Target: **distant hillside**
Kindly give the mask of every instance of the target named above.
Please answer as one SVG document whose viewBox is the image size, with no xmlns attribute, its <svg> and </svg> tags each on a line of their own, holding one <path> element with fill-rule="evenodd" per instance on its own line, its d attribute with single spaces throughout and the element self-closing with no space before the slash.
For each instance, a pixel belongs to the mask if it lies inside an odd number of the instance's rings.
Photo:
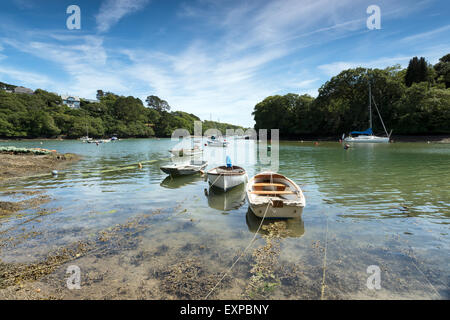
<svg viewBox="0 0 450 320">
<path fill-rule="evenodd" d="M 275 128 L 280 129 L 280 136 L 284 138 L 296 138 L 310 136 L 339 137 L 343 134 L 355 130 L 366 130 L 369 126 L 369 113 L 368 109 L 369 81 L 371 85 L 373 98 L 384 122 L 389 132 L 392 128 L 394 134 L 409 135 L 450 134 L 450 54 L 446 54 L 434 67 L 427 63 L 425 59 L 415 57 L 411 60 L 407 69 L 403 69 L 399 66 L 388 67 L 384 69 L 375 69 L 357 68 L 345 70 L 333 77 L 320 87 L 317 99 L 307 95 L 291 94 L 271 96 L 255 105 L 253 115 L 256 123 L 255 129 L 263 128 L 268 129 Z M 373 129 L 375 133 L 385 133 L 375 107 L 372 111 L 373 121 Z"/>
<path fill-rule="evenodd" d="M 81 99 L 81 106 L 77 110 L 62 104 L 62 99 L 58 95 L 39 89 L 32 94 L 19 94 L 6 92 L 5 90 L 13 90 L 16 86 L 0 82 L 0 138 L 29 138 L 62 136 L 69 138 L 77 138 L 83 136 L 88 132 L 89 136 L 97 138 L 115 135 L 122 137 L 170 137 L 173 130 L 180 128 L 188 129 L 193 134 L 194 121 L 200 120 L 197 116 L 181 111 L 169 112 L 170 108 L 166 102 L 154 96 L 159 101 L 165 102 L 167 106 L 162 108 L 158 105 L 150 105 L 146 107 L 140 99 L 130 96 L 126 97 L 108 93 L 98 95 L 99 102 L 94 102 Z M 203 127 L 203 131 L 214 125 L 224 133 L 227 128 L 237 129 L 241 127 L 228 124 L 205 121 Z"/>
</svg>

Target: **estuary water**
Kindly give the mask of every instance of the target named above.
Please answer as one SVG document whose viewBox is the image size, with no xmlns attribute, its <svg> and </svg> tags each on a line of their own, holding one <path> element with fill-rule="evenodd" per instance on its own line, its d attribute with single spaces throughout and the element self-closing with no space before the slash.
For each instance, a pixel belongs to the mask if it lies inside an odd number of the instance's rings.
<svg viewBox="0 0 450 320">
<path fill-rule="evenodd" d="M 450 144 L 405 143 L 356 145 L 345 151 L 338 142 L 281 142 L 268 153 L 269 163 L 258 154 L 258 148 L 265 146 L 251 140 L 232 140 L 228 148 L 204 147 L 203 159 L 209 162 L 208 169 L 225 163 L 225 155 L 230 155 L 234 164 L 244 167 L 250 177 L 262 170 L 274 168 L 300 185 L 306 197 L 306 205 L 300 219 L 264 221 L 263 227 L 259 228 L 261 221 L 248 210 L 243 186 L 224 193 L 211 189 L 201 175 L 176 178 L 167 177 L 158 167 L 171 161 L 169 150 L 178 143 L 169 139 L 127 139 L 98 145 L 72 141 L 13 141 L 0 143 L 20 147 L 40 147 L 79 154 L 83 159 L 53 177 L 50 173 L 24 179 L 10 180 L 0 186 L 0 201 L 22 201 L 33 197 L 33 191 L 49 198 L 47 202 L 0 219 L 0 262 L 21 266 L 48 261 L 48 254 L 84 241 L 91 241 L 95 246 L 56 266 L 48 272 L 23 282 L 30 288 L 39 288 L 39 297 L 111 299 L 139 298 L 150 299 L 206 298 L 233 299 L 450 299 Z M 69 265 L 77 265 L 81 271 L 81 290 L 69 290 L 66 285 L 66 270 Z M 8 297 L 9 287 L 3 284 L 0 277 L 0 296 Z M 32 191 L 21 196 L 14 192 Z M 236 259 L 240 260 L 230 269 Z"/>
</svg>

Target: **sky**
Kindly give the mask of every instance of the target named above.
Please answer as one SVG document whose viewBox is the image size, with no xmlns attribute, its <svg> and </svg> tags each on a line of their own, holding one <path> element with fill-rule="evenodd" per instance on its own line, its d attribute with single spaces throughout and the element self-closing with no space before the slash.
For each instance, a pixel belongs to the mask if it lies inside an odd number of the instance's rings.
<svg viewBox="0 0 450 320">
<path fill-rule="evenodd" d="M 252 127 L 254 122 L 251 114 L 255 105 L 269 95 L 292 93 L 317 95 L 320 86 L 344 69 L 355 67 L 383 68 L 397 64 L 406 67 L 411 57 L 424 56 L 429 63 L 435 64 L 439 58 L 450 52 L 450 1 L 446 0 L 367 0 L 192 0 L 188 1 L 160 0 L 1 0 L 0 5 L 0 81 L 35 89 L 39 88 L 60 94 L 70 94 L 94 100 L 98 89 L 126 96 L 132 95 L 143 100 L 150 95 L 156 95 L 167 101 L 173 109 L 192 113 L 204 120 L 212 120 Z M 80 29 L 67 29 L 67 20 L 73 14 L 66 11 L 71 4 L 80 7 Z M 372 13 L 366 11 L 371 4 L 380 7 L 380 29 L 369 29 L 366 24 Z"/>
</svg>

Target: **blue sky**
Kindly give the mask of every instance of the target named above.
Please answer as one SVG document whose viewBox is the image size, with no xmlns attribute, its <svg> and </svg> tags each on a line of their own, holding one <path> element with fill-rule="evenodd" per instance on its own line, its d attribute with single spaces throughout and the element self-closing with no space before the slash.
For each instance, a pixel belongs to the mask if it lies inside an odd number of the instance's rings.
<svg viewBox="0 0 450 320">
<path fill-rule="evenodd" d="M 253 126 L 252 110 L 255 104 L 267 96 L 292 92 L 316 96 L 318 88 L 332 76 L 347 68 L 359 66 L 382 68 L 396 64 L 406 66 L 412 56 L 424 56 L 433 65 L 442 56 L 450 52 L 450 2 L 446 0 L 399 1 L 317 0 L 260 0 L 256 1 L 202 0 L 195 1 L 155 0 L 1 0 L 0 5 L 0 81 L 29 87 L 33 89 L 41 88 L 62 94 L 67 93 L 95 99 L 96 90 L 101 89 L 123 95 L 132 95 L 143 99 L 152 93 L 168 101 L 174 110 L 181 110 L 195 114 L 206 120 L 212 119 L 247 126 Z M 67 7 L 74 4 L 81 8 L 81 30 L 66 29 Z M 369 30 L 365 24 L 369 15 L 365 12 L 369 5 L 378 5 L 381 10 L 381 30 Z"/>
</svg>

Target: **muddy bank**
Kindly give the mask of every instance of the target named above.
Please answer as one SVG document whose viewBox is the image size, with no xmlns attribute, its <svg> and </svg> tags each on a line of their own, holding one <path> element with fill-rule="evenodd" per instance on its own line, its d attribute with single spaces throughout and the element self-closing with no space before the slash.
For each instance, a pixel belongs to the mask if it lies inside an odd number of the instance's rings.
<svg viewBox="0 0 450 320">
<path fill-rule="evenodd" d="M 62 154 L 56 152 L 46 155 L 0 153 L 0 183 L 5 180 L 12 179 L 40 174 L 50 174 L 54 170 L 59 170 L 76 161 L 80 160 L 80 156 L 70 153 Z"/>
</svg>

